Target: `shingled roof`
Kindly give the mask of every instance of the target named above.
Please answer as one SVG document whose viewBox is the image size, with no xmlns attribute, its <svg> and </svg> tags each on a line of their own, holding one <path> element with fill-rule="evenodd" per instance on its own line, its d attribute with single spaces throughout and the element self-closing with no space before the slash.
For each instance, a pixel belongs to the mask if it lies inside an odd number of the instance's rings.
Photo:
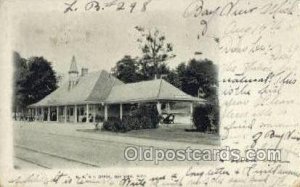
<svg viewBox="0 0 300 187">
<path fill-rule="evenodd" d="M 104 71 L 98 72 L 92 72 L 84 76 L 80 76 L 77 83 L 74 87 L 70 89 L 68 82 L 64 84 L 53 92 L 40 101 L 34 104 L 30 105 L 30 107 L 45 106 L 54 106 L 69 105 L 76 104 L 97 103 L 104 102 L 110 93 L 113 86 L 123 84 L 120 80 L 111 75 L 107 72 L 103 70 Z"/>
<path fill-rule="evenodd" d="M 94 103 L 107 103 L 111 104 L 124 103 L 145 102 L 166 101 L 192 101 L 204 103 L 206 102 L 205 100 L 189 95 L 162 79 L 153 80 L 134 83 L 125 84 L 121 81 L 103 70 L 104 71 L 90 73 L 84 76 L 80 76 L 76 85 L 71 89 L 68 82 L 63 85 L 40 101 L 28 107 L 51 106 L 57 106 Z"/>
<path fill-rule="evenodd" d="M 106 98 L 106 103 L 121 103 L 142 102 L 147 102 L 163 100 L 180 101 L 193 101 L 205 103 L 205 100 L 189 95 L 162 79 L 156 79 L 158 80 L 143 81 L 141 82 L 118 85 L 113 87 L 107 99 Z"/>
</svg>

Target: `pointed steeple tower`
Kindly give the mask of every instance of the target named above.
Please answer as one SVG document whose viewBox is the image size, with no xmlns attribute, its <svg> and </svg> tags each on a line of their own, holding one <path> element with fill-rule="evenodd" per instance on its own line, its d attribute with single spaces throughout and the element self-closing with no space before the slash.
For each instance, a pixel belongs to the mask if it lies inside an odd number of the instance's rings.
<svg viewBox="0 0 300 187">
<path fill-rule="evenodd" d="M 75 56 L 73 56 L 71 62 L 70 69 L 68 73 L 69 73 L 69 89 L 73 88 L 76 84 L 78 80 L 78 77 L 79 73 L 77 68 L 76 59 L 75 61 Z"/>
<path fill-rule="evenodd" d="M 75 56 L 73 56 L 71 62 L 70 71 L 69 69 L 69 74 L 72 73 L 78 74 L 79 73 L 77 68 L 76 59 L 75 61 Z"/>
</svg>

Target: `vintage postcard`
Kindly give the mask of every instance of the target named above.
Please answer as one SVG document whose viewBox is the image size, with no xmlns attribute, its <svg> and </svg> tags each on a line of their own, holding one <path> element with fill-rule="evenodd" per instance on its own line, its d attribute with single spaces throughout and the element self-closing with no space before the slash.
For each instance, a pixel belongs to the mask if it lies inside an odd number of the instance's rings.
<svg viewBox="0 0 300 187">
<path fill-rule="evenodd" d="M 0 186 L 165 186 L 300 186 L 300 132 L 299 107 L 300 19 L 300 0 L 98 0 L 0 0 L 1 31 L 0 36 L 1 123 L 0 138 Z"/>
</svg>

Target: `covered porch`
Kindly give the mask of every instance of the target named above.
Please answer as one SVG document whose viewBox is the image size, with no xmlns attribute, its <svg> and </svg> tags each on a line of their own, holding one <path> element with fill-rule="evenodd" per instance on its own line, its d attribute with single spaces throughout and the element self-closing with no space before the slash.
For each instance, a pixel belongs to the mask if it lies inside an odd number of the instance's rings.
<svg viewBox="0 0 300 187">
<path fill-rule="evenodd" d="M 28 109 L 30 115 L 34 121 L 58 122 L 63 123 L 93 123 L 103 121 L 105 113 L 104 111 L 105 109 L 104 104 L 99 103 L 95 104 L 85 103 L 87 104 L 75 104 L 71 105 L 55 106 L 41 106 L 31 107 Z"/>
<path fill-rule="evenodd" d="M 106 121 L 110 117 L 117 117 L 122 120 L 124 116 L 130 115 L 131 110 L 137 107 L 142 104 L 155 104 L 159 115 L 169 114 L 174 113 L 185 113 L 192 116 L 194 105 L 204 103 L 196 99 L 192 100 L 154 100 L 143 100 L 137 101 L 123 102 L 113 103 L 115 102 L 91 104 L 91 103 L 74 105 L 56 106 L 47 106 L 31 107 L 28 109 L 31 117 L 34 121 L 57 122 L 62 123 L 96 123 Z M 185 106 L 181 109 L 177 108 L 172 110 L 178 102 L 179 103 Z"/>
<path fill-rule="evenodd" d="M 119 114 L 120 119 L 127 114 L 123 112 L 131 111 L 125 106 L 130 105 L 134 105 L 138 106 L 142 104 L 155 104 L 159 115 L 170 114 L 172 106 L 177 103 L 185 103 L 188 109 L 184 112 L 190 115 L 194 112 L 193 111 L 194 105 L 203 104 L 207 102 L 203 99 L 199 98 L 189 95 L 162 79 L 158 79 L 156 80 L 152 80 L 120 85 L 113 87 L 108 97 L 105 102 L 107 108 L 113 105 L 119 106 Z"/>
<path fill-rule="evenodd" d="M 52 121 L 64 123 L 94 123 L 107 121 L 109 117 L 117 117 L 122 120 L 124 116 L 128 115 L 133 107 L 136 107 L 142 104 L 148 103 L 155 104 L 159 115 L 162 115 L 166 113 L 170 113 L 171 106 L 177 103 L 187 103 L 189 109 L 186 113 L 192 114 L 194 105 L 197 104 L 206 104 L 206 100 L 189 95 L 162 79 L 155 80 L 143 81 L 135 83 L 115 85 L 104 94 L 98 90 L 101 93 L 105 95 L 105 98 L 98 98 L 98 94 L 94 95 L 84 100 L 79 100 L 72 95 L 74 98 L 65 97 L 65 99 L 48 97 L 45 99 L 35 104 L 29 106 L 30 114 L 34 120 L 43 121 Z M 77 96 L 81 93 L 73 93 Z"/>
</svg>

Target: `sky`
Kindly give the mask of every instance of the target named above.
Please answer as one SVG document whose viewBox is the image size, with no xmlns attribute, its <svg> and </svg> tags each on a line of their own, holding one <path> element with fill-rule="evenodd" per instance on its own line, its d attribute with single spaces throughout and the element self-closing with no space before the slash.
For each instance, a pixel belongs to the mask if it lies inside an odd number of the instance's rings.
<svg viewBox="0 0 300 187">
<path fill-rule="evenodd" d="M 20 3 L 13 6 L 20 6 L 20 11 L 13 12 L 11 29 L 12 39 L 12 49 L 20 53 L 21 57 L 42 56 L 52 62 L 55 71 L 62 73 L 66 73 L 69 68 L 73 54 L 76 59 L 78 68 L 85 67 L 91 71 L 106 70 L 110 71 L 113 66 L 125 55 L 130 55 L 134 57 L 141 56 L 141 53 L 137 41 L 139 34 L 134 28 L 136 26 L 142 26 L 146 28 L 156 28 L 166 36 L 166 41 L 172 43 L 176 57 L 168 62 L 169 67 L 174 67 L 181 62 L 186 62 L 190 59 L 195 58 L 207 58 L 216 61 L 216 45 L 212 39 L 204 38 L 196 39 L 201 29 L 200 20 L 193 18 L 183 18 L 182 14 L 183 6 L 187 6 L 184 0 L 176 4 L 182 8 L 174 7 L 163 0 L 159 1 L 153 0 L 148 6 L 148 10 L 143 13 L 137 11 L 131 14 L 125 11 L 121 12 L 113 9 L 101 12 L 89 12 L 81 11 L 73 13 L 65 14 L 63 12 L 65 6 L 53 7 L 49 6 L 49 11 L 40 11 L 38 2 L 33 6 L 31 11 L 22 11 L 21 7 L 27 5 Z M 195 51 L 200 51 L 204 54 L 200 56 L 195 56 Z M 162 12 L 162 5 L 171 7 Z"/>
</svg>

